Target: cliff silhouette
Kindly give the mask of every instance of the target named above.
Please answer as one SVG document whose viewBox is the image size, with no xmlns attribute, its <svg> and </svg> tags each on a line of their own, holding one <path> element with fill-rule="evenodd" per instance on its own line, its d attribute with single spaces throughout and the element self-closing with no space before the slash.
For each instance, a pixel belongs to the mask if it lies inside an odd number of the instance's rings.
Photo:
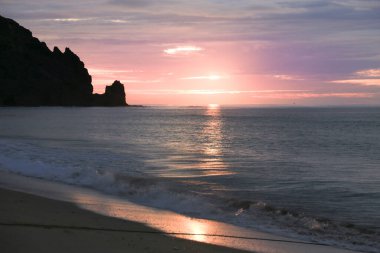
<svg viewBox="0 0 380 253">
<path fill-rule="evenodd" d="M 112 85 L 107 86 L 104 94 L 93 94 L 92 79 L 80 58 L 67 47 L 63 52 L 55 46 L 52 52 L 46 44 L 33 37 L 32 32 L 10 19 L 0 16 L 0 106 L 127 106 L 125 99 L 124 85 L 119 81 L 115 81 Z"/>
</svg>

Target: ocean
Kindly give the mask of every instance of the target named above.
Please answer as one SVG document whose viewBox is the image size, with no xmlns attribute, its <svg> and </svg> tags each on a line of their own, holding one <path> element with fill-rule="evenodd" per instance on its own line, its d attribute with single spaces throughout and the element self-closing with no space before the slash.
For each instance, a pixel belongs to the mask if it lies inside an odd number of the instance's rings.
<svg viewBox="0 0 380 253">
<path fill-rule="evenodd" d="M 370 252 L 380 252 L 380 108 L 357 107 L 353 108 L 259 108 L 191 107 L 72 108 L 43 107 L 39 108 L 0 108 L 0 170 L 84 187 L 124 198 L 142 205 L 173 211 L 193 217 L 210 219 L 290 237 L 325 243 L 342 247 Z"/>
</svg>

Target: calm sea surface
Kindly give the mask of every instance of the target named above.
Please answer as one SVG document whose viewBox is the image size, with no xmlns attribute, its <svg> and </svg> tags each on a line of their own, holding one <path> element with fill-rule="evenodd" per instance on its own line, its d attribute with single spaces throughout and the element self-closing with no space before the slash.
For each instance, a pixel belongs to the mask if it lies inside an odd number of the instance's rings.
<svg viewBox="0 0 380 253">
<path fill-rule="evenodd" d="M 242 226 L 265 230 L 298 238 L 306 238 L 370 252 L 380 251 L 380 108 L 216 108 L 196 107 L 184 108 L 147 107 L 143 108 L 0 108 L 0 169 L 13 172 L 88 187 L 120 196 L 141 204 L 175 211 L 192 216 L 220 220 Z"/>
</svg>

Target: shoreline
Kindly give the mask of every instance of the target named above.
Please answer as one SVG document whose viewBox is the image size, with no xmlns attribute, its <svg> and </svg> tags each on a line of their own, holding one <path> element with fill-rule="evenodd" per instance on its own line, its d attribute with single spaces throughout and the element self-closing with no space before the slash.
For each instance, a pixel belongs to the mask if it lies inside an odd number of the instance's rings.
<svg viewBox="0 0 380 253">
<path fill-rule="evenodd" d="M 106 249 L 105 245 L 110 244 L 115 245 L 112 251 L 107 248 L 107 252 L 117 252 L 120 247 L 124 249 L 129 247 L 134 252 L 169 252 L 175 248 L 182 252 L 295 252 L 317 252 L 346 253 L 354 251 L 340 249 L 329 246 L 315 244 L 311 242 L 297 241 L 257 231 L 249 230 L 219 222 L 188 217 L 168 211 L 160 210 L 137 205 L 113 196 L 98 193 L 92 190 L 39 179 L 26 177 L 6 172 L 0 172 L 0 200 L 2 204 L 0 211 L 0 227 L 2 244 L 12 247 L 20 247 L 25 244 L 19 241 L 34 243 L 40 241 L 33 247 L 46 247 L 46 252 L 57 251 L 53 248 L 48 249 L 40 238 L 45 238 L 45 234 L 55 231 L 55 237 L 51 238 L 47 235 L 48 241 L 57 241 L 68 247 L 72 247 L 71 251 L 76 252 L 74 245 L 82 240 L 87 241 L 94 236 L 99 244 L 98 248 Z M 69 234 L 75 234 L 74 241 L 81 237 L 82 239 L 72 243 Z M 35 239 L 35 229 L 42 235 Z M 145 240 L 150 240 L 148 249 Z M 19 252 L 14 249 L 8 252 Z M 110 236 L 110 234 L 117 234 L 117 236 Z M 86 252 L 83 249 L 77 251 Z"/>
<path fill-rule="evenodd" d="M 177 238 L 170 237 L 144 225 L 133 222 L 100 215 L 78 208 L 73 204 L 0 188 L 0 199 L 2 203 L 0 210 L 0 241 L 2 252 L 86 252 L 193 252 L 230 252 L 243 253 L 244 251 L 198 242 Z"/>
</svg>

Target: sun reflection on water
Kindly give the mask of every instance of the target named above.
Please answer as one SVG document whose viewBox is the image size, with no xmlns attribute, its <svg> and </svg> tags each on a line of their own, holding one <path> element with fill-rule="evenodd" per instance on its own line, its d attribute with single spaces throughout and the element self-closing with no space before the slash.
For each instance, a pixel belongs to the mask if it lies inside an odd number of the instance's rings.
<svg viewBox="0 0 380 253">
<path fill-rule="evenodd" d="M 221 115 L 220 108 L 217 106 L 212 106 L 210 104 L 206 111 L 205 116 L 209 116 L 204 128 L 203 129 L 202 133 L 204 140 L 205 138 L 204 148 L 204 152 L 206 155 L 213 156 L 221 156 L 222 131 L 221 127 L 222 129 Z"/>
<path fill-rule="evenodd" d="M 165 148 L 159 151 L 159 155 L 148 161 L 154 169 L 153 173 L 160 176 L 168 178 L 188 178 L 211 176 L 218 176 L 234 174 L 230 169 L 224 158 L 224 145 L 226 136 L 224 136 L 222 110 L 218 104 L 210 104 L 205 108 L 194 110 L 194 118 L 185 118 L 187 122 L 175 124 L 171 129 L 170 135 L 165 135 L 169 132 L 165 132 L 164 136 L 167 140 L 160 144 Z"/>
<path fill-rule="evenodd" d="M 204 170 L 204 174 L 209 176 L 222 175 L 227 175 L 232 173 L 228 169 L 227 171 L 227 166 L 223 159 L 222 145 L 224 136 L 223 135 L 222 127 L 223 123 L 221 115 L 221 110 L 218 104 L 210 104 L 207 108 L 205 112 L 205 116 L 207 116 L 207 120 L 202 130 L 202 138 L 203 140 L 202 145 L 202 150 L 204 157 L 201 162 L 200 167 Z"/>
</svg>

